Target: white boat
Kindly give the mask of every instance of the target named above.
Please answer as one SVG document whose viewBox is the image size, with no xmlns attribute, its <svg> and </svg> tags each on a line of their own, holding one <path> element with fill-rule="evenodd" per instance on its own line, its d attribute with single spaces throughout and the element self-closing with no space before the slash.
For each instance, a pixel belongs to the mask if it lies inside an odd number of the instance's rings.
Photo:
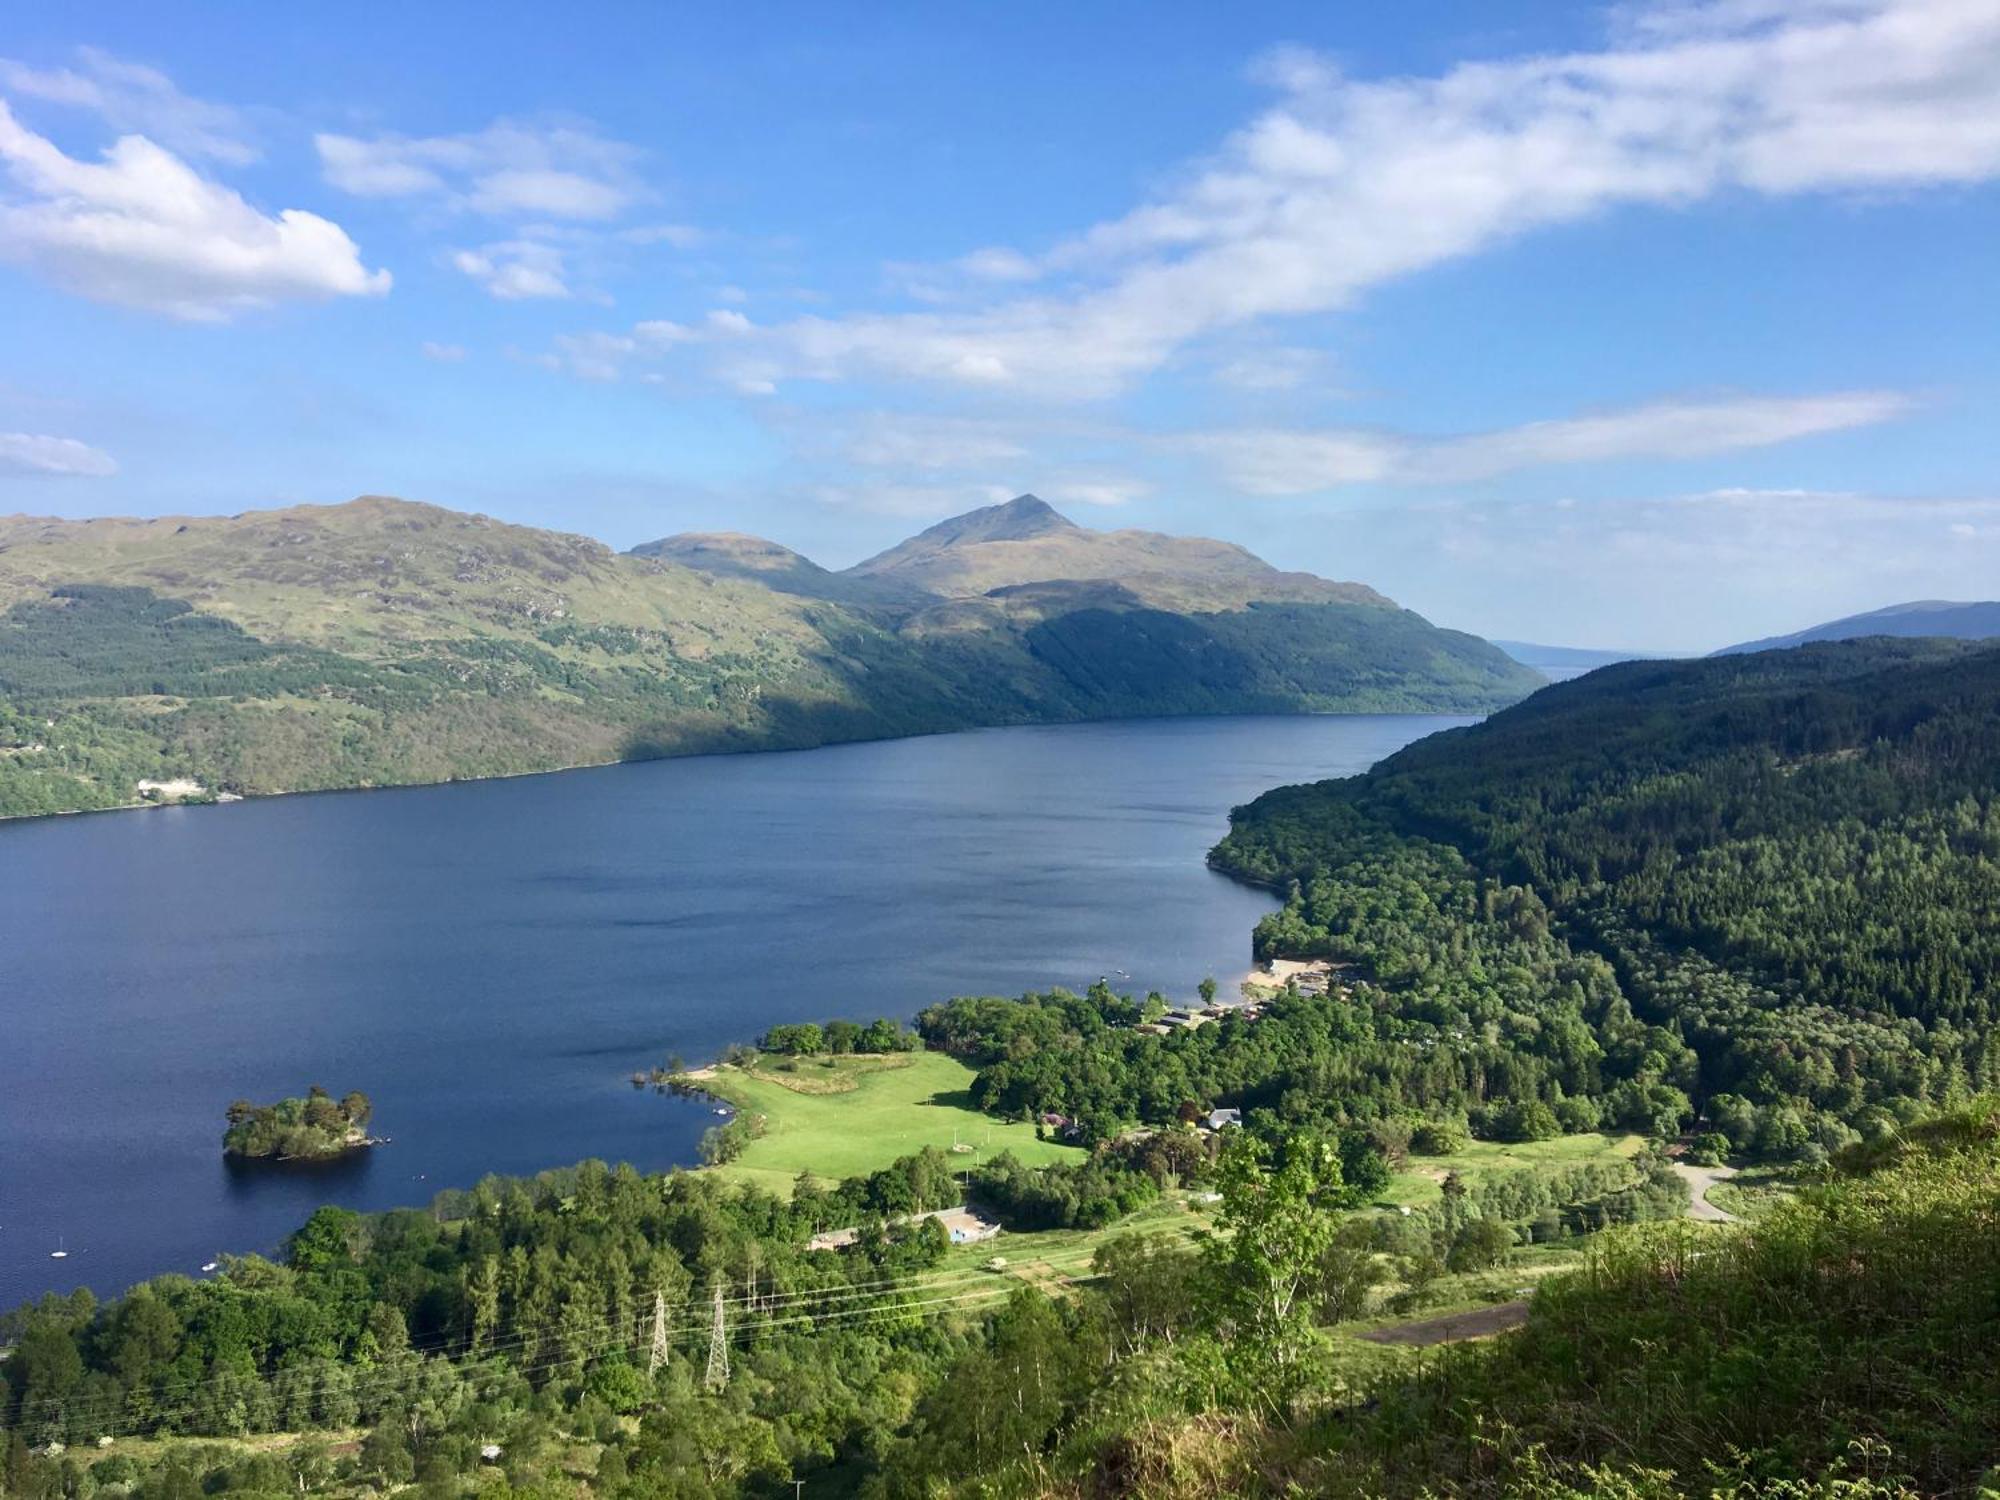
<svg viewBox="0 0 2000 1500">
<path fill-rule="evenodd" d="M 66 1249 L 64 1240 L 59 1235 L 59 1243 L 58 1248 L 50 1252 L 50 1257 L 57 1259 L 68 1258 L 68 1253 Z"/>
</svg>

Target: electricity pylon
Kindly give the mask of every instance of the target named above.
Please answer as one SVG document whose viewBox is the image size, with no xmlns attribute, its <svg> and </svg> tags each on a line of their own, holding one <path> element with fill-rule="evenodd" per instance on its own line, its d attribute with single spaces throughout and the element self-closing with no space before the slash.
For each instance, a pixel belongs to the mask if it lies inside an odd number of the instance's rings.
<svg viewBox="0 0 2000 1500">
<path fill-rule="evenodd" d="M 666 1325 L 666 1307 L 663 1292 L 656 1291 L 650 1354 L 647 1373 L 649 1378 L 654 1377 L 668 1359 L 668 1349 Z"/>
<path fill-rule="evenodd" d="M 705 1385 L 710 1392 L 719 1392 L 727 1385 L 729 1378 L 729 1365 L 725 1309 L 722 1289 L 719 1283 L 713 1290 L 713 1319 Z"/>
</svg>

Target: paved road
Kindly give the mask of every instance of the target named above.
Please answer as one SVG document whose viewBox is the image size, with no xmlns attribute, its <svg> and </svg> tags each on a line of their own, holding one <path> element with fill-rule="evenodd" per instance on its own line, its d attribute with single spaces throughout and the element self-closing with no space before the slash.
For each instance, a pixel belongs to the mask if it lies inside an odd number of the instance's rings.
<svg viewBox="0 0 2000 1500">
<path fill-rule="evenodd" d="M 1726 1223 L 1742 1222 L 1740 1217 L 1710 1202 L 1707 1196 L 1709 1189 L 1718 1182 L 1727 1180 L 1735 1175 L 1735 1169 L 1727 1166 L 1702 1167 L 1676 1161 L 1672 1168 L 1689 1185 L 1691 1197 L 1690 1216 L 1699 1221 Z"/>
</svg>

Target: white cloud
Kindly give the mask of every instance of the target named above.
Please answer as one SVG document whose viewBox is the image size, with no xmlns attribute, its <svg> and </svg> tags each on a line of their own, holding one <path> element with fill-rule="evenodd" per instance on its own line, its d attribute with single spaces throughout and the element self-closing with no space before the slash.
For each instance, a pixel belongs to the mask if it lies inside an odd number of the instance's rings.
<svg viewBox="0 0 2000 1500">
<path fill-rule="evenodd" d="M 116 132 L 141 134 L 185 156 L 206 158 L 232 165 L 245 165 L 259 158 L 240 111 L 184 95 L 167 75 L 152 67 L 122 60 L 94 47 L 78 48 L 78 68 L 38 68 L 17 60 L 0 58 L 0 90 L 14 96 L 93 111 Z"/>
<path fill-rule="evenodd" d="M 1187 343 L 1263 320 L 1338 310 L 1371 288 L 1522 235 L 1626 206 L 1681 207 L 1732 189 L 1775 195 L 1985 182 L 2000 173 L 2000 9 L 1988 0 L 1873 0 L 1845 3 L 1726 0 L 1724 5 L 1682 6 L 1607 50 L 1460 65 L 1436 77 L 1354 81 L 1310 53 L 1277 54 L 1261 70 L 1283 96 L 1165 194 L 1034 259 L 988 247 L 955 267 L 1021 281 L 1037 271 L 1052 290 L 979 309 L 801 319 L 759 329 L 759 380 L 880 377 L 1086 396 L 1109 394 L 1157 368 Z M 744 378 L 739 353 L 724 378 Z"/>
<path fill-rule="evenodd" d="M 933 472 L 998 465 L 1014 465 L 1030 456 L 1025 434 L 1011 424 L 983 419 L 907 413 L 873 412 L 845 421 L 831 447 L 847 461 L 873 468 L 892 468 Z M 810 443 L 818 435 L 809 431 L 804 435 Z"/>
<path fill-rule="evenodd" d="M 0 158 L 12 188 L 0 188 L 0 257 L 26 265 L 56 284 L 85 296 L 196 321 L 217 321 L 277 302 L 387 293 L 390 273 L 365 269 L 357 246 L 337 224 L 309 212 L 290 208 L 270 217 L 142 135 L 121 136 L 96 164 L 78 161 L 20 124 L 4 101 L 0 101 Z"/>
<path fill-rule="evenodd" d="M 967 275 L 984 280 L 1000 282 L 1034 280 L 1043 273 L 1034 260 L 1018 251 L 1004 247 L 990 247 L 969 253 L 957 262 L 958 267 Z"/>
<path fill-rule="evenodd" d="M 1475 482 L 1522 469 L 1630 458 L 1692 459 L 1889 421 L 1910 409 L 1910 399 L 1896 392 L 1862 391 L 1815 395 L 1664 400 L 1621 410 L 1529 424 L 1493 432 L 1441 438 L 1423 438 L 1359 428 L 1315 430 L 1251 429 L 1193 434 L 1168 441 L 1209 457 L 1229 484 L 1246 493 L 1270 496 L 1298 495 L 1362 483 L 1433 485 Z"/>
<path fill-rule="evenodd" d="M 1326 528 L 1337 534 L 1342 564 L 1412 607 L 1489 635 L 1572 644 L 1702 651 L 1908 600 L 1927 598 L 1990 598 L 2000 570 L 2000 497 L 1914 498 L 1790 489 L 1729 488 L 1694 495 L 1573 505 L 1444 502 L 1346 514 Z"/>
<path fill-rule="evenodd" d="M 0 474 L 78 477 L 108 477 L 118 473 L 118 465 L 111 456 L 76 439 L 23 433 L 0 433 Z"/>
<path fill-rule="evenodd" d="M 1153 492 L 1153 487 L 1144 481 L 1127 476 L 1100 475 L 1092 477 L 1058 477 L 1038 484 L 1034 487 L 1041 497 L 1057 504 L 1086 505 L 1096 507 L 1117 507 L 1148 496 Z"/>
<path fill-rule="evenodd" d="M 425 358 L 442 363 L 454 363 L 463 361 L 467 356 L 467 350 L 461 345 L 427 340 L 420 345 L 421 351 Z"/>
<path fill-rule="evenodd" d="M 487 245 L 475 250 L 462 250 L 452 253 L 451 266 L 480 283 L 496 299 L 508 301 L 534 299 L 567 299 L 572 293 L 566 283 L 563 252 L 556 247 L 532 240 L 512 240 Z"/>
<path fill-rule="evenodd" d="M 416 137 L 388 134 L 367 138 L 322 132 L 314 138 L 325 176 L 335 187 L 360 197 L 433 198 L 449 206 L 493 217 L 536 216 L 571 221 L 601 221 L 615 218 L 643 196 L 633 170 L 640 154 L 635 147 L 603 137 L 586 123 L 500 120 L 478 132 L 444 136 Z"/>
</svg>

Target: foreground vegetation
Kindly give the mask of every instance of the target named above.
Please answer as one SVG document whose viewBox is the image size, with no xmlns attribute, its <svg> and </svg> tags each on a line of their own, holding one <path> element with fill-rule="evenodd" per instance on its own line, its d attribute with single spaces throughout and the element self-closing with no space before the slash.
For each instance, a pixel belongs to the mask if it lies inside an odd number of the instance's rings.
<svg viewBox="0 0 2000 1500">
<path fill-rule="evenodd" d="M 1051 1483 L 1042 1464 L 1002 1491 L 1179 1496 L 1310 1494 L 1331 1496 L 1518 1495 L 1581 1497 L 1989 1495 L 2000 1491 L 2000 1301 L 2000 1114 L 1990 1100 L 1872 1147 L 1853 1147 L 1819 1183 L 1744 1232 L 1685 1223 L 1624 1232 L 1593 1241 L 1578 1272 L 1543 1284 L 1520 1334 L 1431 1353 L 1420 1371 L 1373 1383 L 1365 1405 L 1289 1412 L 1210 1412 L 1189 1418 L 1131 1409 L 1069 1446 L 1067 1463 L 1089 1477 Z"/>
<path fill-rule="evenodd" d="M 443 1196 L 430 1212 L 316 1213 L 276 1264 L 243 1258 L 209 1281 L 164 1276 L 101 1308 L 82 1292 L 12 1314 L 0 1406 L 8 1443 L 0 1484 L 8 1496 L 335 1493 L 780 1496 L 799 1478 L 818 1493 L 1013 1495 L 1904 1495 L 1970 1494 L 1993 1479 L 2000 1387 L 1991 1352 L 2000 1336 L 2000 1106 L 1989 1100 L 1845 1154 L 1750 1229 L 1645 1224 L 1542 1249 L 1496 1244 L 1485 1262 L 1428 1274 L 1449 1216 L 1370 1211 L 1325 1137 L 1231 1132 L 1197 1176 L 1219 1200 L 1200 1215 L 1163 1201 L 1113 1232 L 1000 1242 L 1021 1264 L 996 1275 L 900 1213 L 951 1188 L 949 1160 L 932 1152 L 828 1193 L 808 1183 L 789 1203 L 707 1172 L 648 1179 L 595 1165 Z M 1454 1348 L 1355 1337 L 1371 1321 L 1520 1295 L 1533 1287 L 1524 1330 Z M 805 1251 L 812 1228 L 850 1214 L 871 1228 L 847 1251 Z M 728 1372 L 709 1354 L 719 1304 Z"/>
</svg>

